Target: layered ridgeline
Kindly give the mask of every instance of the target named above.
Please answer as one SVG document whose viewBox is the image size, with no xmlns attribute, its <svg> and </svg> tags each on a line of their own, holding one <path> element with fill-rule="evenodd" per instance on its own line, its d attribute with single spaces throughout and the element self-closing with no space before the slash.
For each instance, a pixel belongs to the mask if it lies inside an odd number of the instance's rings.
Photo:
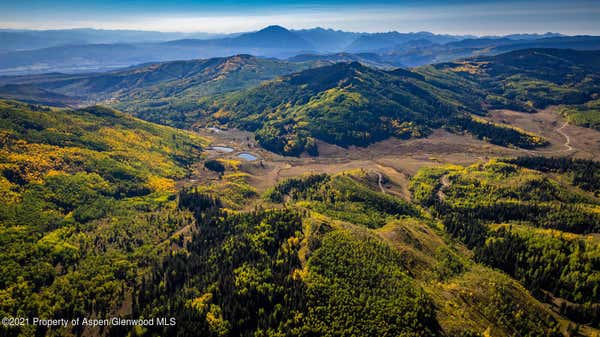
<svg viewBox="0 0 600 337">
<path fill-rule="evenodd" d="M 520 36 L 468 38 L 449 42 L 444 44 L 432 42 L 432 38 L 425 36 L 421 38 L 394 44 L 389 44 L 378 50 L 371 50 L 378 54 L 381 60 L 392 65 L 419 66 L 450 61 L 462 58 L 485 55 L 495 55 L 511 51 L 535 48 L 552 48 L 582 50 L 600 50 L 600 38 L 593 36 L 551 36 L 554 34 L 536 35 L 530 35 L 524 34 Z"/>
<path fill-rule="evenodd" d="M 256 85 L 261 82 L 275 77 L 304 69 L 309 66 L 305 63 L 293 63 L 270 59 L 265 59 L 247 55 L 238 55 L 229 57 L 198 60 L 166 62 L 137 67 L 127 70 L 97 75 L 80 79 L 57 81 L 40 85 L 46 89 L 60 93 L 86 97 L 97 100 L 107 99 L 118 100 L 148 100 L 160 98 L 185 96 L 191 98 L 195 98 Z"/>
<path fill-rule="evenodd" d="M 191 215 L 177 209 L 175 201 L 175 181 L 186 177 L 189 163 L 197 161 L 207 141 L 187 132 L 145 122 L 107 108 L 93 107 L 80 110 L 57 109 L 8 101 L 0 101 L 0 315 L 4 317 L 87 317 L 130 310 L 128 302 L 141 274 L 171 246 L 170 236 L 193 223 Z M 21 330 L 31 336 L 37 327 L 29 326 Z M 17 335 L 17 330 L 1 330 L 2 335 Z"/>
<path fill-rule="evenodd" d="M 192 34 L 148 32 L 96 30 L 14 31 L 0 30 L 0 44 L 2 51 L 0 58 L 0 74 L 9 75 L 55 72 L 74 72 L 111 70 L 143 63 L 199 58 L 221 57 L 238 54 L 251 54 L 259 56 L 285 58 L 301 54 L 323 55 L 333 53 L 374 53 L 390 66 L 416 66 L 453 60 L 460 57 L 496 54 L 513 50 L 531 48 L 555 48 L 587 50 L 597 50 L 600 45 L 600 36 L 564 36 L 556 33 L 477 37 L 473 36 L 441 35 L 424 32 L 401 33 L 397 32 L 375 33 L 354 33 L 320 28 L 297 30 L 288 30 L 280 26 L 270 26 L 258 31 L 225 35 L 201 33 Z"/>
<path fill-rule="evenodd" d="M 78 104 L 80 100 L 72 97 L 43 89 L 31 84 L 8 84 L 0 86 L 0 97 L 3 99 L 18 100 L 23 102 L 48 105 L 49 106 L 65 107 L 65 106 Z"/>
<path fill-rule="evenodd" d="M 527 49 L 494 56 L 487 56 L 417 68 L 416 71 L 427 77 L 430 83 L 443 87 L 456 87 L 467 99 L 470 94 L 481 101 L 483 109 L 505 108 L 531 112 L 552 105 L 563 105 L 562 110 L 569 120 L 579 125 L 598 128 L 600 121 L 599 99 L 600 85 L 600 51 L 580 51 L 560 49 Z"/>
<path fill-rule="evenodd" d="M 370 68 L 354 62 L 336 64 L 289 75 L 250 89 L 200 100 L 195 110 L 185 115 L 188 121 L 200 120 L 203 124 L 217 123 L 254 131 L 260 144 L 269 150 L 286 155 L 298 155 L 305 151 L 311 154 L 317 154 L 316 139 L 342 146 L 362 146 L 391 137 L 405 138 L 426 136 L 435 128 L 445 127 L 458 132 L 468 131 L 502 145 L 513 145 L 528 148 L 545 144 L 544 140 L 507 127 L 503 127 L 472 118 L 469 113 L 481 112 L 480 96 L 470 88 L 462 88 L 460 79 L 454 82 L 459 88 L 432 84 L 421 74 L 401 69 L 387 71 Z"/>
<path fill-rule="evenodd" d="M 2 79 L 26 87 L 16 92 L 39 94 L 39 100 L 43 100 L 53 93 L 52 100 L 67 94 L 79 96 L 85 101 L 107 100 L 113 106 L 146 120 L 183 128 L 199 125 L 219 124 L 254 131 L 260 144 L 271 151 L 287 155 L 314 154 L 318 152 L 316 139 L 342 146 L 362 146 L 391 137 L 405 138 L 427 136 L 433 129 L 443 127 L 454 132 L 467 132 L 498 145 L 530 148 L 546 144 L 545 140 L 519 130 L 487 122 L 472 115 L 485 115 L 490 109 L 507 108 L 531 112 L 551 105 L 562 104 L 561 110 L 573 123 L 593 127 L 598 126 L 599 52 L 545 49 L 528 49 L 502 54 L 415 68 L 411 70 L 392 70 L 374 69 L 355 62 L 335 64 L 296 72 L 251 88 L 263 80 L 329 62 L 325 60 L 309 61 L 297 63 L 263 59 L 242 55 L 226 58 L 153 64 L 119 72 L 95 75 L 41 75 Z M 36 100 L 24 94 L 22 99 Z"/>
<path fill-rule="evenodd" d="M 237 55 L 235 56 L 200 60 L 178 61 L 148 64 L 106 73 L 70 75 L 66 74 L 54 74 L 8 77 L 0 78 L 0 83 L 10 83 L 11 87 L 0 87 L 0 97 L 28 99 L 27 95 L 16 96 L 12 93 L 18 88 L 26 92 L 31 92 L 29 100 L 34 101 L 37 94 L 39 104 L 47 101 L 47 91 L 64 96 L 62 103 L 67 104 L 107 101 L 114 102 L 127 101 L 119 106 L 138 109 L 146 106 L 158 108 L 162 106 L 172 104 L 182 97 L 192 99 L 208 95 L 230 91 L 256 85 L 263 81 L 282 75 L 306 69 L 315 62 L 289 62 L 259 58 L 248 55 Z M 60 101 L 57 97 L 53 101 Z"/>
<path fill-rule="evenodd" d="M 298 155 L 303 152 L 316 153 L 315 139 L 343 146 L 355 145 L 362 146 L 394 136 L 403 138 L 426 136 L 432 129 L 443 127 L 455 132 L 468 132 L 499 145 L 529 148 L 545 144 L 544 140 L 511 128 L 492 124 L 470 115 L 475 114 L 484 115 L 491 109 L 508 108 L 531 112 L 554 104 L 564 104 L 566 108 L 575 109 L 581 104 L 589 109 L 573 115 L 572 120 L 584 125 L 592 125 L 581 121 L 598 119 L 598 112 L 594 108 L 600 86 L 598 60 L 599 52 L 564 50 L 522 50 L 491 57 L 484 57 L 416 68 L 411 71 L 401 69 L 390 71 L 370 68 L 357 63 L 342 63 L 308 70 L 285 76 L 257 87 L 219 96 L 202 99 L 190 109 L 171 113 L 191 123 L 199 119 L 202 124 L 217 123 L 254 131 L 260 144 L 269 150 L 287 155 Z"/>
<path fill-rule="evenodd" d="M 312 45 L 300 36 L 280 26 L 270 26 L 255 32 L 251 32 L 213 39 L 179 39 L 163 42 L 145 42 L 141 39 L 137 42 L 131 41 L 116 43 L 105 43 L 99 42 L 88 44 L 80 42 L 66 45 L 57 45 L 46 48 L 31 50 L 8 51 L 0 55 L 0 73 L 5 75 L 63 71 L 71 72 L 110 70 L 150 62 L 172 61 L 186 59 L 208 58 L 221 57 L 238 54 L 253 54 L 258 56 L 275 57 L 287 57 L 295 55 L 302 51 L 313 50 Z M 0 31 L 0 41 L 2 36 Z"/>
</svg>

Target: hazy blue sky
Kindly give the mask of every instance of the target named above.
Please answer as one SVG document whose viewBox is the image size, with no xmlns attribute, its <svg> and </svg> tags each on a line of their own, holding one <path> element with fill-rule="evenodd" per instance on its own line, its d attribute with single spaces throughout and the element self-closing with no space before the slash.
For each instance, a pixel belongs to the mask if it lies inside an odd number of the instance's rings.
<svg viewBox="0 0 600 337">
<path fill-rule="evenodd" d="M 379 0 L 279 1 L 253 0 L 239 1 L 196 1 L 192 0 L 174 1 L 106 0 L 0 0 L 0 28 L 11 28 L 51 29 L 85 27 L 111 29 L 131 29 L 194 32 L 235 32 L 259 29 L 267 25 L 277 24 L 290 28 L 309 28 L 317 26 L 354 31 L 430 31 L 438 33 L 467 33 L 479 35 L 525 32 L 560 32 L 570 34 L 600 34 L 600 0 L 487 0 L 481 1 L 461 0 L 383 1 Z"/>
</svg>

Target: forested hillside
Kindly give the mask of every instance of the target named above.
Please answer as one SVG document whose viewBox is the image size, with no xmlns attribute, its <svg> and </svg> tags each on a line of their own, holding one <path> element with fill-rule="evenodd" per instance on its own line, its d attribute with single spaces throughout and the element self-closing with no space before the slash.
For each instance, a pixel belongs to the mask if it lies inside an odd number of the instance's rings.
<svg viewBox="0 0 600 337">
<path fill-rule="evenodd" d="M 570 120 L 577 124 L 597 128 L 600 113 L 594 101 L 598 99 L 600 88 L 600 51 L 579 51 L 564 49 L 524 49 L 494 56 L 484 56 L 465 60 L 420 67 L 415 70 L 427 78 L 430 83 L 444 87 L 459 80 L 463 87 L 459 89 L 465 95 L 473 94 L 480 99 L 483 110 L 505 108 L 531 112 L 552 105 L 565 105 L 564 112 Z"/>
<path fill-rule="evenodd" d="M 563 104 L 562 111 L 571 122 L 585 126 L 596 127 L 598 116 L 596 104 L 600 71 L 597 52 L 547 49 L 527 49 L 494 56 L 488 56 L 416 68 L 410 71 L 401 69 L 390 71 L 370 68 L 356 62 L 331 65 L 307 70 L 264 83 L 258 87 L 196 100 L 183 97 L 180 105 L 154 106 L 136 112 L 140 117 L 185 128 L 197 122 L 201 125 L 220 124 L 254 131 L 261 146 L 278 153 L 296 156 L 304 152 L 314 155 L 318 152 L 315 139 L 343 146 L 362 146 L 391 137 L 405 138 L 426 136 L 434 129 L 442 127 L 456 133 L 466 132 L 497 145 L 530 148 L 547 144 L 545 140 L 523 131 L 494 124 L 471 116 L 486 114 L 489 110 L 505 108 L 531 112 L 552 105 Z"/>
<path fill-rule="evenodd" d="M 130 311 L 132 295 L 147 267 L 171 247 L 170 236 L 175 232 L 194 225 L 191 213 L 177 209 L 175 200 L 175 181 L 186 176 L 189 164 L 199 159 L 205 140 L 186 132 L 145 122 L 108 108 L 92 107 L 80 110 L 57 109 L 9 101 L 0 101 L 0 313 L 4 317 L 78 317 Z M 35 326 L 27 326 L 21 331 L 26 335 L 34 335 Z M 16 336 L 18 330 L 0 330 L 1 335 Z M 45 330 L 39 326 L 37 334 L 43 334 Z"/>
<path fill-rule="evenodd" d="M 0 0 L 0 337 L 600 337 L 600 24 L 600 0 L 418 0 L 288 0 L 280 1 L 150 0 Z"/>
<path fill-rule="evenodd" d="M 28 100 L 69 103 L 104 100 L 111 105 L 142 119 L 185 129 L 200 126 L 219 124 L 255 132 L 258 141 L 265 148 L 284 155 L 297 156 L 305 152 L 311 155 L 318 154 L 316 139 L 342 146 L 364 146 L 391 137 L 405 138 L 426 136 L 439 127 L 455 133 L 467 133 L 501 146 L 512 146 L 530 149 L 547 144 L 546 140 L 520 130 L 494 124 L 472 116 L 483 115 L 493 109 L 509 109 L 530 112 L 552 105 L 561 105 L 560 111 L 574 124 L 597 128 L 600 114 L 597 106 L 600 78 L 599 54 L 595 51 L 585 51 L 550 49 L 524 49 L 494 56 L 484 56 L 411 69 L 386 70 L 371 68 L 357 62 L 330 64 L 328 57 L 310 58 L 304 62 L 288 62 L 243 55 L 203 60 L 181 61 L 152 64 L 121 71 L 89 75 L 42 75 L 4 79 L 18 83 L 13 86 L 20 94 L 16 98 Z M 352 60 L 361 55 L 341 55 L 333 60 Z M 3 94 L 15 98 L 13 89 Z"/>
<path fill-rule="evenodd" d="M 428 207 L 441 219 L 447 232 L 464 243 L 473 250 L 475 260 L 503 271 L 521 282 L 539 299 L 553 304 L 556 311 L 577 322 L 598 327 L 600 323 L 600 298 L 598 292 L 600 277 L 599 259 L 600 249 L 597 234 L 600 230 L 600 200 L 591 193 L 596 188 L 581 182 L 582 173 L 586 172 L 586 166 L 598 164 L 593 162 L 575 161 L 571 167 L 565 160 L 539 158 L 534 160 L 525 158 L 512 161 L 518 164 L 539 169 L 546 172 L 568 173 L 551 179 L 547 174 L 510 164 L 495 161 L 466 167 L 455 166 L 421 170 L 414 178 L 412 185 L 415 200 Z M 570 183 L 582 186 L 585 190 L 574 187 Z"/>
<path fill-rule="evenodd" d="M 446 88 L 429 84 L 420 74 L 405 70 L 383 71 L 370 68 L 355 62 L 338 64 L 303 71 L 268 82 L 258 87 L 220 96 L 200 100 L 196 110 L 184 116 L 190 123 L 200 119 L 204 124 L 217 123 L 254 131 L 260 144 L 269 150 L 287 155 L 298 155 L 305 151 L 314 156 L 317 152 L 315 138 L 341 146 L 362 146 L 391 137 L 405 138 L 426 136 L 435 128 L 445 127 L 457 132 L 468 131 L 502 145 L 512 145 L 529 148 L 546 144 L 544 140 L 513 129 L 505 128 L 470 117 L 469 112 L 476 112 L 480 108 L 477 100 L 465 100 L 463 94 Z"/>
<path fill-rule="evenodd" d="M 575 138 L 571 157 L 513 157 L 487 160 L 463 134 L 506 147 L 531 149 L 549 144 L 542 136 L 483 119 L 491 109 L 506 108 L 532 112 L 558 103 L 568 121 L 595 128 L 600 68 L 596 52 L 524 50 L 491 57 L 482 57 L 407 70 L 374 69 L 356 62 L 329 64 L 322 67 L 244 56 L 208 60 L 163 63 L 89 77 L 53 74 L 37 77 L 51 79 L 41 88 L 27 80 L 10 88 L 15 94 L 45 97 L 51 102 L 65 98 L 49 89 L 111 99 L 111 104 L 124 107 L 129 114 L 99 106 L 70 110 L 0 99 L 0 314 L 4 317 L 85 317 L 108 318 L 173 317 L 176 325 L 48 328 L 38 326 L 2 327 L 2 336 L 451 336 L 593 336 L 600 327 L 600 193 L 598 161 L 580 159 Z M 321 141 L 345 147 L 362 147 L 392 137 L 403 139 L 424 137 L 441 128 L 452 133 L 438 132 L 407 154 L 385 151 L 385 158 L 363 149 L 329 149 L 329 156 L 317 158 Z M 456 143 L 466 152 L 439 159 Z M 440 153 L 432 137 L 443 134 L 443 147 Z M 455 160 L 475 164 L 463 166 L 450 165 Z M 339 150 L 363 152 L 361 157 Z M 207 139 L 182 129 L 194 129 Z"/>
<path fill-rule="evenodd" d="M 471 115 L 484 115 L 490 110 L 504 108 L 530 112 L 552 105 L 563 105 L 561 111 L 575 124 L 596 128 L 600 117 L 596 103 L 600 80 L 599 52 L 551 49 L 525 49 L 494 56 L 486 56 L 416 68 L 409 70 L 400 69 L 389 71 L 371 68 L 356 62 L 335 64 L 311 69 L 278 78 L 253 88 L 216 96 L 194 99 L 187 93 L 175 104 L 153 103 L 135 111 L 136 115 L 146 119 L 180 127 L 189 127 L 197 122 L 201 125 L 220 124 L 254 131 L 261 146 L 280 154 L 296 156 L 304 152 L 313 155 L 317 154 L 316 139 L 346 147 L 351 145 L 362 146 L 391 137 L 405 138 L 426 136 L 434 129 L 442 127 L 456 133 L 466 132 L 497 145 L 530 148 L 546 145 L 546 141 L 535 135 L 487 122 Z"/>
<path fill-rule="evenodd" d="M 257 85 L 261 82 L 279 76 L 302 70 L 314 65 L 320 61 L 298 62 L 289 62 L 255 57 L 248 55 L 233 55 L 235 56 L 197 60 L 177 61 L 139 65 L 127 69 L 100 73 L 68 75 L 56 73 L 27 76 L 0 77 L 0 83 L 7 83 L 0 87 L 0 97 L 50 105 L 70 106 L 92 102 L 109 102 L 119 109 L 134 114 L 147 120 L 166 122 L 165 118 L 160 118 L 161 113 L 167 113 L 171 111 L 189 109 L 195 99 L 205 96 L 239 89 Z"/>
<path fill-rule="evenodd" d="M 262 81 L 310 67 L 311 62 L 288 62 L 245 55 L 233 55 L 235 56 L 197 60 L 177 61 L 147 64 L 116 71 L 102 73 L 69 75 L 65 74 L 53 74 L 2 78 L 0 82 L 38 87 L 42 90 L 48 90 L 56 94 L 74 98 L 63 98 L 64 104 L 75 100 L 96 102 L 108 99 L 115 102 L 128 101 L 127 105 L 123 103 L 118 107 L 130 107 L 139 104 L 158 107 L 168 104 L 178 98 L 193 99 L 207 95 L 229 91 L 259 84 Z M 11 93 L 0 89 L 0 96 Z"/>
<path fill-rule="evenodd" d="M 176 315 L 178 327 L 153 327 L 139 331 L 144 335 L 157 336 L 178 333 L 183 336 L 203 335 L 212 336 L 347 336 L 399 335 L 416 336 L 483 336 L 484 332 L 496 336 L 560 336 L 560 325 L 545 308 L 514 281 L 473 261 L 460 245 L 447 240 L 429 216 L 407 202 L 371 189 L 373 177 L 362 170 L 332 176 L 322 174 L 291 179 L 275 186 L 264 196 L 270 203 L 288 200 L 284 209 L 235 214 L 223 210 L 218 199 L 192 190 L 180 195 L 179 207 L 191 210 L 200 226 L 192 241 L 182 250 L 160 263 L 142 289 L 136 306 L 139 315 Z M 114 335 L 123 334 L 124 330 L 113 330 Z"/>
</svg>

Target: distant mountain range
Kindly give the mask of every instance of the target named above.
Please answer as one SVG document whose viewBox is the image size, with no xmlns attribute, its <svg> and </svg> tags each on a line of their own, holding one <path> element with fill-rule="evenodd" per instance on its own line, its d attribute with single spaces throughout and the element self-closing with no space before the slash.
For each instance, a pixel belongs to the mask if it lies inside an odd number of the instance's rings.
<svg viewBox="0 0 600 337">
<path fill-rule="evenodd" d="M 388 33 L 379 33 L 364 35 L 362 35 L 345 48 L 346 51 L 355 52 L 363 52 L 384 49 L 388 49 L 411 41 L 420 40 L 426 40 L 435 44 L 443 44 L 455 41 L 459 41 L 468 38 L 473 38 L 473 36 L 438 35 L 428 32 L 406 33 L 390 32 Z"/>
<path fill-rule="evenodd" d="M 305 62 L 309 61 L 314 62 L 318 61 L 325 62 L 358 62 L 369 66 L 382 68 L 393 67 L 393 64 L 389 63 L 388 60 L 384 60 L 379 54 L 373 53 L 356 53 L 338 52 L 340 53 L 324 54 L 300 54 L 286 59 L 291 62 Z"/>
<path fill-rule="evenodd" d="M 185 33 L 129 30 L 103 30 L 83 28 L 84 29 L 44 30 L 28 30 L 0 29 L 0 48 L 7 51 L 29 50 L 69 45 L 94 44 L 133 43 L 156 42 L 187 38 L 202 39 L 208 39 L 224 37 L 228 34 L 194 33 Z"/>
<path fill-rule="evenodd" d="M 363 33 L 347 32 L 338 30 L 326 29 L 318 27 L 313 29 L 295 30 L 291 31 L 310 43 L 314 49 L 321 51 L 338 52 L 343 50 L 359 37 L 364 35 Z"/>
<path fill-rule="evenodd" d="M 600 48 L 600 37 L 586 36 L 563 36 L 557 33 L 535 34 L 517 34 L 500 37 L 478 37 L 466 35 L 443 35 L 426 32 L 406 33 L 393 32 L 381 33 L 355 33 L 319 28 L 299 30 L 289 30 L 279 26 L 270 26 L 255 32 L 221 35 L 149 32 L 133 31 L 109 31 L 84 29 L 53 31 L 20 31 L 0 30 L 0 74 L 9 75 L 55 72 L 77 73 L 112 70 L 142 63 L 220 57 L 243 54 L 284 59 L 296 56 L 312 54 L 314 59 L 318 58 L 331 59 L 342 53 L 360 54 L 354 58 L 361 58 L 367 54 L 377 54 L 364 60 L 369 65 L 385 67 L 416 66 L 483 54 L 495 54 L 512 50 L 530 48 L 567 48 L 587 50 Z"/>
</svg>

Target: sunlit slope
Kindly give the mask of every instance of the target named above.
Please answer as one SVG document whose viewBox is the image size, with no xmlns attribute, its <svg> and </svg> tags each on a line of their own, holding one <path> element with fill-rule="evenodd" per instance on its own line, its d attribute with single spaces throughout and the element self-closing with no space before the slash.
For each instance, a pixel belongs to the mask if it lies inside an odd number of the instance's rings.
<svg viewBox="0 0 600 337">
<path fill-rule="evenodd" d="M 565 49 L 524 49 L 494 56 L 485 56 L 415 68 L 415 71 L 425 76 L 430 83 L 444 87 L 454 85 L 451 83 L 462 83 L 455 90 L 465 95 L 470 95 L 480 102 L 483 110 L 498 108 L 505 108 L 523 111 L 532 111 L 552 105 L 564 105 L 563 113 L 574 123 L 585 126 L 598 128 L 598 121 L 600 117 L 597 101 L 600 88 L 600 51 L 580 51 Z"/>
<path fill-rule="evenodd" d="M 175 181 L 186 176 L 188 164 L 199 159 L 205 140 L 186 132 L 145 122 L 107 108 L 95 107 L 79 110 L 55 109 L 9 101 L 0 101 L 0 311 L 3 316 L 69 317 L 87 316 L 92 312 L 98 313 L 126 311 L 133 287 L 149 262 L 157 258 L 169 247 L 168 237 L 175 232 L 193 224 L 193 218 L 177 209 L 174 201 Z"/>
<path fill-rule="evenodd" d="M 426 136 L 435 128 L 445 127 L 457 132 L 468 131 L 502 145 L 514 145 L 524 147 L 543 145 L 544 141 L 536 137 L 471 118 L 469 114 L 479 109 L 476 101 L 460 100 L 462 96 L 451 90 L 431 85 L 419 74 L 405 70 L 386 71 L 369 68 L 358 63 L 339 63 L 334 65 L 306 70 L 271 81 L 254 88 L 201 100 L 196 111 L 183 116 L 191 122 L 199 120 L 203 123 L 219 123 L 254 131 L 260 144 L 269 150 L 288 155 L 298 155 L 304 151 L 316 155 L 315 139 L 343 146 L 364 146 L 391 137 L 405 138 Z"/>
<path fill-rule="evenodd" d="M 190 191 L 180 195 L 180 205 L 193 211 L 201 226 L 187 251 L 169 257 L 156 268 L 151 282 L 146 283 L 140 295 L 141 314 L 176 315 L 178 327 L 152 327 L 144 331 L 144 335 L 167 335 L 177 332 L 182 335 L 213 334 L 249 336 L 276 334 L 296 336 L 363 336 L 386 335 L 429 336 L 561 336 L 560 331 L 566 331 L 569 322 L 559 320 L 518 282 L 473 260 L 467 248 L 447 237 L 434 218 L 418 206 L 381 192 L 377 186 L 377 176 L 359 170 L 335 175 L 312 175 L 285 180 L 268 191 L 263 198 L 276 209 L 262 208 L 245 214 L 222 209 L 218 196 Z"/>
<path fill-rule="evenodd" d="M 600 245 L 596 236 L 600 229 L 600 201 L 593 193 L 596 187 L 587 183 L 581 173 L 597 163 L 586 161 L 573 161 L 561 173 L 561 160 L 540 158 L 533 160 L 524 158 L 515 162 L 542 170 L 537 171 L 502 162 L 492 162 L 465 167 L 445 167 L 421 170 L 413 180 L 412 189 L 417 201 L 429 207 L 442 221 L 447 232 L 473 249 L 475 260 L 501 270 L 518 280 L 539 299 L 553 304 L 554 310 L 578 323 L 587 324 L 598 327 L 599 318 L 598 311 L 600 300 L 597 290 L 600 285 L 600 271 L 598 264 Z"/>
</svg>

